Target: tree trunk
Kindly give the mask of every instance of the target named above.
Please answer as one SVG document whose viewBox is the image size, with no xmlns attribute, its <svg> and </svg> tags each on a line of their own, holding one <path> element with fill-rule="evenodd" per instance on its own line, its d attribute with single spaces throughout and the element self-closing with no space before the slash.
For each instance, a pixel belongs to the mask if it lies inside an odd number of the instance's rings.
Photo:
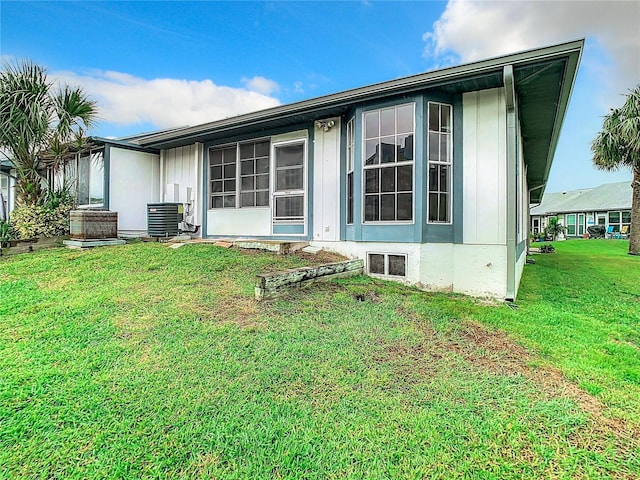
<svg viewBox="0 0 640 480">
<path fill-rule="evenodd" d="M 25 172 L 21 172 L 18 176 L 16 184 L 16 202 L 17 206 L 35 205 L 39 203 L 42 199 L 43 192 L 42 177 L 34 171 L 27 171 Z"/>
<path fill-rule="evenodd" d="M 633 167 L 632 198 L 631 228 L 629 237 L 630 241 L 628 254 L 632 255 L 640 255 L 640 167 Z"/>
</svg>

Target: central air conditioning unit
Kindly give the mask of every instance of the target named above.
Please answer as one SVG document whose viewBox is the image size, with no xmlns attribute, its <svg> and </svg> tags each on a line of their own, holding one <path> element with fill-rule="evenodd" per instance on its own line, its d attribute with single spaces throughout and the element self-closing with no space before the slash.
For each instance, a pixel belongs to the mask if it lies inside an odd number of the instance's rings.
<svg viewBox="0 0 640 480">
<path fill-rule="evenodd" d="M 152 237 L 170 237 L 177 236 L 180 230 L 179 225 L 183 220 L 184 207 L 182 203 L 174 202 L 165 202 L 161 203 L 151 203 L 147 204 L 147 221 L 148 235 Z"/>
</svg>

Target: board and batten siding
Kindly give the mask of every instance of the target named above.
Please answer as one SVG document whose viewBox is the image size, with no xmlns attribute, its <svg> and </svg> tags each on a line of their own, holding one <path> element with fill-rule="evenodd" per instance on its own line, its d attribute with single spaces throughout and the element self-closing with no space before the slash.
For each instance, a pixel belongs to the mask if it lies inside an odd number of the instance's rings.
<svg viewBox="0 0 640 480">
<path fill-rule="evenodd" d="M 201 224 L 202 212 L 201 204 L 202 200 L 201 186 L 203 158 L 203 146 L 199 143 L 192 144 L 162 151 L 163 178 L 161 187 L 162 189 L 162 201 L 178 201 L 182 203 L 188 203 L 192 200 L 194 205 L 193 220 L 193 224 Z M 179 194 L 178 198 L 172 198 L 172 194 L 166 185 L 177 184 Z M 187 198 L 186 187 L 191 188 L 191 198 Z"/>
<path fill-rule="evenodd" d="M 506 107 L 503 87 L 463 94 L 463 148 L 464 162 L 463 185 L 463 244 L 506 245 L 506 206 L 507 196 L 506 173 Z"/>
<path fill-rule="evenodd" d="M 160 173 L 159 154 L 141 152 L 110 146 L 109 209 L 118 212 L 118 231 L 123 232 L 145 232 L 147 228 L 147 203 L 159 202 L 160 196 Z"/>
<path fill-rule="evenodd" d="M 313 239 L 317 241 L 340 241 L 340 135 L 341 127 L 339 118 L 325 120 L 334 122 L 334 126 L 326 132 L 321 128 L 316 128 L 313 145 L 314 150 L 313 181 Z"/>
</svg>

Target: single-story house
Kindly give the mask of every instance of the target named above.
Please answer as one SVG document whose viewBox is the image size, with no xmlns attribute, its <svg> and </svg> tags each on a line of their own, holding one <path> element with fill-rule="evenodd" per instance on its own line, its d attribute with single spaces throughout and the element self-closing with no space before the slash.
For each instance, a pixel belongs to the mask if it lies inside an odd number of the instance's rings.
<svg viewBox="0 0 640 480">
<path fill-rule="evenodd" d="M 363 260 L 369 274 L 419 285 L 427 289 L 449 291 L 514 300 L 525 261 L 529 204 L 541 200 L 575 78 L 584 43 L 580 40 L 424 73 L 203 124 L 117 140 L 93 138 L 95 148 L 68 164 L 65 175 L 77 181 L 80 203 L 87 207 L 107 208 L 118 212 L 121 231 L 146 231 L 147 202 L 181 202 L 185 207 L 185 222 L 205 238 L 223 238 L 300 241 Z"/>
<path fill-rule="evenodd" d="M 583 237 L 587 231 L 587 227 L 594 225 L 604 225 L 608 231 L 616 234 L 621 232 L 630 231 L 631 223 L 632 191 L 631 181 L 605 184 L 592 188 L 544 194 L 541 203 L 532 207 L 530 211 L 531 227 L 531 232 L 535 235 L 542 232 L 548 223 L 548 219 L 552 217 L 558 217 L 559 221 L 567 228 L 565 235 L 569 237 Z"/>
</svg>

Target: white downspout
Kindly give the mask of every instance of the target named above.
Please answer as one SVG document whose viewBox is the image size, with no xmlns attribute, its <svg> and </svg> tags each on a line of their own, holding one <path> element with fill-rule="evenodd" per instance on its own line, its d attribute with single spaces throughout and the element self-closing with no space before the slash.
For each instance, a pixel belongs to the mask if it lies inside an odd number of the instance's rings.
<svg viewBox="0 0 640 480">
<path fill-rule="evenodd" d="M 506 65 L 503 70 L 503 74 L 505 90 L 506 108 L 506 117 L 507 163 L 506 167 L 507 185 L 507 220 L 506 224 L 507 232 L 507 278 L 506 301 L 515 301 L 516 291 L 516 248 L 517 236 L 516 232 L 517 178 L 516 172 L 517 152 L 517 140 L 515 92 L 513 69 L 513 65 Z"/>
<path fill-rule="evenodd" d="M 164 202 L 165 188 L 164 180 L 165 176 L 164 165 L 165 150 L 163 148 L 160 152 L 160 172 L 159 177 L 160 181 L 159 196 L 159 202 Z"/>
</svg>

